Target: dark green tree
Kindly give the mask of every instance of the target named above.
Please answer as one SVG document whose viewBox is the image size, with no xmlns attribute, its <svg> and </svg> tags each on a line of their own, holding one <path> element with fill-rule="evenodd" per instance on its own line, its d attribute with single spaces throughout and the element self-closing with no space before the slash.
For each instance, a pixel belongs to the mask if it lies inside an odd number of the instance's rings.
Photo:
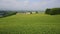
<svg viewBox="0 0 60 34">
<path fill-rule="evenodd" d="M 49 14 L 51 9 L 46 9 L 45 14 Z"/>
<path fill-rule="evenodd" d="M 32 12 L 29 13 L 32 14 Z"/>
<path fill-rule="evenodd" d="M 45 14 L 55 15 L 60 14 L 60 8 L 54 8 L 50 9 L 46 9 Z"/>
<path fill-rule="evenodd" d="M 36 11 L 36 14 L 38 14 L 38 11 Z"/>
</svg>

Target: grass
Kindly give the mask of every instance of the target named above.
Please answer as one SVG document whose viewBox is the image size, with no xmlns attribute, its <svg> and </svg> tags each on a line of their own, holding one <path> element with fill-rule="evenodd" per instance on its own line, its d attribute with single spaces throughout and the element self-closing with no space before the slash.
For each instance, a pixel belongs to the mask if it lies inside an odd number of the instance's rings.
<svg viewBox="0 0 60 34">
<path fill-rule="evenodd" d="M 0 34 L 60 34 L 60 15 L 54 15 L 50 16 L 52 15 L 39 14 L 18 14 L 16 15 L 15 15 L 3 18 L 0 18 Z"/>
</svg>

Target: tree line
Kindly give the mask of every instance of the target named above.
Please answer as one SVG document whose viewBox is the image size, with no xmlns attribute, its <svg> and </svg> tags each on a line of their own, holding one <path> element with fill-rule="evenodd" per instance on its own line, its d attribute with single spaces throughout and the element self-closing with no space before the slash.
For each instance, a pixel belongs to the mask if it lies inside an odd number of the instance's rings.
<svg viewBox="0 0 60 34">
<path fill-rule="evenodd" d="M 16 15 L 17 12 L 13 11 L 0 11 L 0 17 L 5 17 L 13 15 Z"/>
<path fill-rule="evenodd" d="M 53 8 L 51 9 L 46 9 L 45 14 L 53 15 L 57 15 L 60 14 L 60 8 Z"/>
</svg>

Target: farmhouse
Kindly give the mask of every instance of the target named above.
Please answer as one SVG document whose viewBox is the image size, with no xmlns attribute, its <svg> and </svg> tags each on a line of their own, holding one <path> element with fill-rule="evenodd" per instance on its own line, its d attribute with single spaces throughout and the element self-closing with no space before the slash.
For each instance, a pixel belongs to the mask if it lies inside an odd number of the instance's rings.
<svg viewBox="0 0 60 34">
<path fill-rule="evenodd" d="M 30 12 L 26 12 L 26 14 L 30 14 Z"/>
</svg>

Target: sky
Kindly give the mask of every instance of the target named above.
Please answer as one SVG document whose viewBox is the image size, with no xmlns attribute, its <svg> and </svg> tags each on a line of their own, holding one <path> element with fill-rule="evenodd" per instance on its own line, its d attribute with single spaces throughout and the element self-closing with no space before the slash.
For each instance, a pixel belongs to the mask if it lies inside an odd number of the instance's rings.
<svg viewBox="0 0 60 34">
<path fill-rule="evenodd" d="M 0 0 L 0 10 L 45 10 L 47 8 L 55 8 L 53 7 L 57 8 L 55 7 L 60 7 L 60 0 Z"/>
</svg>

